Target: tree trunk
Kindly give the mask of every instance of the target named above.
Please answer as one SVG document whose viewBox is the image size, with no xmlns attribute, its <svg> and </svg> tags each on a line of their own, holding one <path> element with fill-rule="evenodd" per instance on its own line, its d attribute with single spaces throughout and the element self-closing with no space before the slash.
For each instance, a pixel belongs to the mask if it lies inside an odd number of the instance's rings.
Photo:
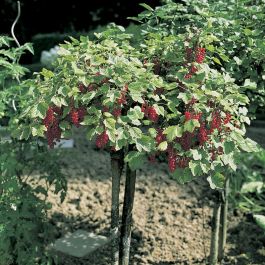
<svg viewBox="0 0 265 265">
<path fill-rule="evenodd" d="M 210 251 L 210 265 L 216 265 L 218 260 L 218 247 L 219 239 L 220 221 L 221 203 L 220 197 L 220 193 L 218 191 L 215 198 L 215 203 L 213 211 L 212 224 L 211 246 Z"/>
<path fill-rule="evenodd" d="M 227 220 L 228 204 L 229 186 L 229 177 L 226 178 L 225 186 L 222 197 L 221 213 L 220 222 L 219 248 L 218 259 L 220 261 L 223 259 L 226 242 L 227 234 Z"/>
<path fill-rule="evenodd" d="M 111 229 L 112 247 L 112 251 L 111 255 L 112 265 L 118 265 L 119 263 L 119 200 L 120 186 L 120 182 L 123 166 L 123 153 L 124 152 L 121 151 L 117 152 L 112 152 L 111 155 L 111 159 L 112 181 L 112 195 L 111 216 Z"/>
<path fill-rule="evenodd" d="M 129 263 L 130 248 L 131 238 L 132 215 L 132 214 L 134 199 L 135 189 L 136 175 L 136 171 L 129 168 L 128 164 L 127 163 L 126 174 L 126 180 L 124 198 L 123 210 L 122 221 L 121 231 L 120 252 L 120 265 L 128 265 Z"/>
</svg>

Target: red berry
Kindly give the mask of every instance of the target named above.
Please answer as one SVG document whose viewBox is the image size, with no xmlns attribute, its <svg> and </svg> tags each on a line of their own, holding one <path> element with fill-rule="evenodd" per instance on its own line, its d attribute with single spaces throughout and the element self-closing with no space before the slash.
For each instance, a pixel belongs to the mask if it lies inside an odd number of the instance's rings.
<svg viewBox="0 0 265 265">
<path fill-rule="evenodd" d="M 157 144 L 159 144 L 164 141 L 166 140 L 166 138 L 164 134 L 163 135 L 163 130 L 160 128 L 157 129 L 157 134 L 155 139 L 156 139 Z"/>
<path fill-rule="evenodd" d="M 176 155 L 172 155 L 168 156 L 168 164 L 169 170 L 170 172 L 174 172 L 176 168 L 177 164 L 176 157 Z"/>
<path fill-rule="evenodd" d="M 117 118 L 117 117 L 121 116 L 121 108 L 114 108 L 112 112 L 113 116 Z"/>
<path fill-rule="evenodd" d="M 89 84 L 87 88 L 88 89 L 86 90 L 90 92 L 95 90 L 97 86 L 94 84 Z"/>
<path fill-rule="evenodd" d="M 194 133 L 192 133 L 185 131 L 187 132 L 184 132 L 182 136 L 179 138 L 177 138 L 177 142 L 179 142 L 181 146 L 184 151 L 188 151 L 191 148 L 194 136 Z"/>
<path fill-rule="evenodd" d="M 188 111 L 186 111 L 185 114 L 185 121 L 188 121 L 192 119 L 192 113 Z"/>
<path fill-rule="evenodd" d="M 128 102 L 126 100 L 126 96 L 125 93 L 127 93 L 122 91 L 121 95 L 120 96 L 117 100 L 117 103 L 120 105 L 124 105 Z"/>
<path fill-rule="evenodd" d="M 205 122 L 202 122 L 199 129 L 198 140 L 199 140 L 199 144 L 202 145 L 208 140 L 208 136 L 207 131 L 205 127 Z"/>
<path fill-rule="evenodd" d="M 192 74 L 190 73 L 184 75 L 184 79 L 188 79 L 192 78 Z"/>
<path fill-rule="evenodd" d="M 198 47 L 196 50 L 195 59 L 196 62 L 200 64 L 204 61 L 205 57 L 206 50 L 204 49 L 206 48 L 202 48 Z"/>
<path fill-rule="evenodd" d="M 224 120 L 224 124 L 228 124 L 230 122 L 232 115 L 230 113 L 226 113 L 226 118 Z"/>
<path fill-rule="evenodd" d="M 49 107 L 46 113 L 46 115 L 44 119 L 43 118 L 43 123 L 47 129 L 50 125 L 52 125 L 53 122 L 55 118 L 54 113 L 54 111 L 52 107 Z"/>
<path fill-rule="evenodd" d="M 156 111 L 154 107 L 149 107 L 148 110 L 148 118 L 155 123 L 158 121 L 159 116 Z"/>
<path fill-rule="evenodd" d="M 70 117 L 73 124 L 77 127 L 79 126 L 79 114 L 78 110 L 73 108 L 70 112 Z"/>
<path fill-rule="evenodd" d="M 220 113 L 218 111 L 214 111 L 212 114 L 212 118 L 210 132 L 211 133 L 216 129 L 220 131 L 221 130 L 221 126 L 222 122 Z"/>
<path fill-rule="evenodd" d="M 85 88 L 84 84 L 80 83 L 78 86 L 79 90 L 81 93 L 85 93 L 86 91 L 86 86 Z"/>
<path fill-rule="evenodd" d="M 104 132 L 97 136 L 96 141 L 96 146 L 99 148 L 104 148 L 107 144 L 109 140 L 109 137 L 106 131 L 104 131 Z"/>
<path fill-rule="evenodd" d="M 193 64 L 190 69 L 190 72 L 188 73 L 192 74 L 196 73 L 198 70 L 199 69 L 195 66 Z"/>
<path fill-rule="evenodd" d="M 109 112 L 109 107 L 107 106 L 103 106 L 102 108 L 102 112 Z"/>
<path fill-rule="evenodd" d="M 178 157 L 177 160 L 177 166 L 180 168 L 185 168 L 187 167 L 190 160 L 190 158 L 184 157 Z"/>
<path fill-rule="evenodd" d="M 87 113 L 87 111 L 85 107 L 79 107 L 77 111 L 78 111 L 79 122 L 82 122 L 83 121 L 85 116 Z"/>
<path fill-rule="evenodd" d="M 52 148 L 54 147 L 56 141 L 59 141 L 61 137 L 61 130 L 59 126 L 59 121 L 56 119 L 54 119 L 53 124 L 47 128 L 47 131 L 45 133 L 48 143 L 49 147 Z"/>
</svg>

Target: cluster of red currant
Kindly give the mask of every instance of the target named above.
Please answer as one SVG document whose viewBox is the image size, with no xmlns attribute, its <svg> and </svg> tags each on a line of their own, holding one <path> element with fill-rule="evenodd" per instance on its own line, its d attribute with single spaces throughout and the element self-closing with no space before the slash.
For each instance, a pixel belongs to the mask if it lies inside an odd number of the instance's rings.
<svg viewBox="0 0 265 265">
<path fill-rule="evenodd" d="M 104 148 L 107 144 L 109 140 L 109 137 L 106 131 L 103 131 L 102 133 L 97 136 L 96 141 L 96 146 L 99 148 Z"/>
<path fill-rule="evenodd" d="M 56 141 L 59 141 L 61 137 L 61 130 L 59 126 L 59 115 L 62 113 L 60 109 L 56 107 L 49 107 L 46 113 L 46 115 L 44 119 L 43 118 L 43 123 L 45 126 L 47 130 L 45 133 L 49 147 L 52 148 L 54 147 Z"/>
<path fill-rule="evenodd" d="M 186 61 L 185 65 L 189 66 L 188 67 L 188 73 L 183 77 L 186 79 L 190 79 L 198 70 L 198 68 L 194 65 L 194 61 L 199 64 L 203 63 L 203 62 L 205 58 L 206 51 L 205 48 L 200 47 L 196 47 L 195 49 L 187 47 L 186 50 Z"/>
<path fill-rule="evenodd" d="M 199 146 L 203 146 L 209 140 L 209 137 L 216 129 L 221 138 L 221 133 L 225 127 L 221 126 L 228 124 L 231 120 L 232 116 L 230 113 L 226 113 L 226 117 L 222 119 L 220 111 L 214 110 L 212 113 L 211 121 L 207 123 L 203 116 L 201 112 L 197 113 L 192 111 L 185 111 L 184 115 L 186 123 L 190 120 L 198 120 L 200 123 L 200 127 L 192 132 L 187 131 L 183 133 L 181 137 L 177 137 L 174 141 L 179 144 L 184 151 L 186 151 Z M 189 157 L 182 156 L 178 155 L 177 150 L 175 150 L 173 145 L 169 143 L 167 150 L 166 149 L 169 170 L 172 172 L 177 168 L 184 168 L 188 166 L 190 159 Z M 158 146 L 162 141 L 166 141 L 166 137 L 163 133 L 163 128 L 157 128 L 157 133 L 155 139 Z M 212 160 L 215 160 L 217 156 L 223 154 L 223 148 L 217 148 L 211 147 L 211 156 Z M 159 153 L 150 156 L 149 159 L 150 162 L 154 162 L 156 157 Z M 197 100 L 193 100 L 194 104 Z"/>
<path fill-rule="evenodd" d="M 43 120 L 43 124 L 44 124 L 47 130 L 46 129 L 45 135 L 47 139 L 48 145 L 51 148 L 53 148 L 56 142 L 60 140 L 62 131 L 59 125 L 61 121 L 66 120 L 72 123 L 74 126 L 79 127 L 81 122 L 84 120 L 84 116 L 85 116 L 87 112 L 85 107 L 82 106 L 78 108 L 71 107 L 69 114 L 64 118 L 62 117 L 63 115 L 63 109 L 59 107 L 55 106 L 52 107 L 50 106 L 47 111 L 45 116 Z"/>
<path fill-rule="evenodd" d="M 144 114 L 146 118 L 147 118 L 151 121 L 155 123 L 157 123 L 159 118 L 159 117 L 158 113 L 157 113 L 155 108 L 152 106 L 148 106 L 146 103 L 142 104 L 141 109 L 141 110 Z"/>
</svg>

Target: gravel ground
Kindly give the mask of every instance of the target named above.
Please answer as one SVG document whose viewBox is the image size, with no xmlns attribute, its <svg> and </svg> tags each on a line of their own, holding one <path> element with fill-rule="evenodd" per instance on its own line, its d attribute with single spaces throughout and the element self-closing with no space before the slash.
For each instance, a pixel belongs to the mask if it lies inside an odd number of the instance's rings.
<svg viewBox="0 0 265 265">
<path fill-rule="evenodd" d="M 158 265 L 176 264 L 181 265 L 205 264 L 209 253 L 212 208 L 211 193 L 208 188 L 208 184 L 204 180 L 200 179 L 183 186 L 178 184 L 168 176 L 166 165 L 162 164 L 149 165 L 137 173 L 137 179 L 134 210 L 133 214 L 134 220 L 132 235 L 131 264 L 139 265 L 143 264 Z M 51 193 L 49 201 L 54 205 L 49 214 L 51 221 L 57 228 L 58 233 L 55 237 L 61 237 L 66 233 L 80 229 L 108 236 L 110 224 L 111 188 L 110 161 L 108 154 L 104 151 L 97 151 L 85 140 L 81 133 L 75 140 L 75 147 L 71 149 L 65 149 L 62 159 L 64 169 L 68 176 L 69 186 L 66 199 L 61 205 L 58 198 Z M 224 264 L 252 265 L 265 264 L 265 234 L 253 222 L 250 217 L 237 211 L 229 211 L 228 242 Z M 72 258 L 63 256 L 61 263 L 65 265 L 79 265 L 83 264 L 96 265 L 110 265 L 110 248 L 106 246 L 85 259 Z M 120 210 L 124 188 L 124 175 L 122 185 L 122 191 L 120 197 Z"/>
</svg>

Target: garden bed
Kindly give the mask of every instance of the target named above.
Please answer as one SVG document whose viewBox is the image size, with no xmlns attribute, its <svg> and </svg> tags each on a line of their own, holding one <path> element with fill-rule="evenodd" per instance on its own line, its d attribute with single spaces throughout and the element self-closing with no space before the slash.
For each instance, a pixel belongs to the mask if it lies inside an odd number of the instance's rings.
<svg viewBox="0 0 265 265">
<path fill-rule="evenodd" d="M 167 175 L 167 165 L 159 164 L 153 164 L 143 169 L 138 175 L 134 211 L 134 222 L 132 236 L 132 265 L 145 264 L 162 265 L 177 264 L 182 265 L 205 264 L 205 256 L 209 256 L 210 234 L 210 228 L 212 209 L 211 193 L 207 187 L 208 184 L 200 180 L 191 183 L 187 185 L 179 185 Z M 50 214 L 51 222 L 58 227 L 58 238 L 70 232 L 80 229 L 108 236 L 110 225 L 111 191 L 110 161 L 107 153 L 103 151 L 97 152 L 83 137 L 77 136 L 75 148 L 66 150 L 63 159 L 65 170 L 69 177 L 69 188 L 65 202 L 61 205 L 55 196 L 51 195 L 50 200 L 54 206 Z M 236 211 L 229 212 L 228 242 L 226 254 L 228 256 L 223 264 L 233 264 L 244 265 L 251 264 L 256 265 L 265 264 L 265 239 L 262 232 L 248 216 Z M 104 265 L 110 264 L 110 247 L 105 247 L 88 258 L 82 259 L 64 256 L 62 261 L 64 265 L 77 264 Z M 124 180 L 121 188 L 124 189 Z"/>
</svg>

